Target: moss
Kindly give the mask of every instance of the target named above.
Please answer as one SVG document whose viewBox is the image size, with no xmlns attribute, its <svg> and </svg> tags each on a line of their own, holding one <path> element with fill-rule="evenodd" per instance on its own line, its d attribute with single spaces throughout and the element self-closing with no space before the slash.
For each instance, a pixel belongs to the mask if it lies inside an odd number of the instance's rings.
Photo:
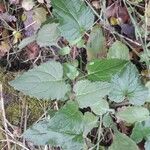
<svg viewBox="0 0 150 150">
<path fill-rule="evenodd" d="M 44 112 L 44 108 L 45 108 L 52 104 L 51 103 L 47 101 L 40 101 L 35 98 L 31 98 L 28 96 L 26 96 L 19 92 L 15 90 L 11 87 L 9 86 L 8 82 L 14 79 L 14 77 L 19 73 L 7 72 L 5 74 L 5 69 L 4 71 L 1 67 L 0 69 L 0 82 L 3 86 L 3 92 L 5 104 L 6 117 L 8 120 L 12 125 L 16 125 L 22 127 L 24 123 L 24 117 L 27 117 L 27 127 L 31 125 L 41 117 Z M 27 107 L 27 115 L 25 111 Z"/>
<path fill-rule="evenodd" d="M 24 119 L 26 116 L 27 122 L 27 127 L 28 127 L 33 124 L 33 123 L 39 119 L 44 112 L 42 109 L 38 100 L 33 98 L 29 98 L 28 96 L 24 96 L 20 94 L 19 97 L 18 101 L 14 101 L 9 105 L 7 105 L 6 110 L 7 119 L 9 120 L 11 124 L 15 125 L 19 126 L 18 125 L 22 127 L 22 126 L 24 123 Z M 26 112 L 26 107 L 27 109 L 27 115 Z"/>
</svg>

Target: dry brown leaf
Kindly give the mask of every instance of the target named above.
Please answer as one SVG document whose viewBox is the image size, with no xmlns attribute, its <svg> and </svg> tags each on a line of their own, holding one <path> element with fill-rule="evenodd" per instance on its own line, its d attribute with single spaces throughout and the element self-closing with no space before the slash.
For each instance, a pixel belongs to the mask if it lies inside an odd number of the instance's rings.
<svg viewBox="0 0 150 150">
<path fill-rule="evenodd" d="M 120 19 L 122 23 L 128 23 L 130 19 L 128 12 L 125 6 L 121 6 L 120 3 L 118 3 L 117 1 L 115 2 L 109 6 L 108 6 L 106 10 L 106 14 L 107 18 L 114 17 Z"/>
<path fill-rule="evenodd" d="M 27 46 L 26 54 L 27 52 L 27 58 L 30 60 L 34 59 L 38 56 L 40 48 L 39 47 L 37 43 L 35 42 L 32 43 Z"/>
<path fill-rule="evenodd" d="M 0 58 L 4 56 L 8 51 L 9 53 L 10 48 L 9 44 L 6 42 L 2 41 L 0 45 Z"/>
<path fill-rule="evenodd" d="M 0 13 L 4 13 L 6 10 L 4 4 L 0 3 Z"/>
<path fill-rule="evenodd" d="M 4 29 L 2 32 L 2 39 L 3 39 L 5 40 L 1 41 L 0 48 L 0 58 L 4 56 L 8 51 L 9 53 L 10 48 L 9 41 L 9 39 L 5 37 L 8 37 L 9 33 L 8 34 L 8 30 Z"/>
<path fill-rule="evenodd" d="M 96 0 L 92 1 L 93 8 L 94 6 L 95 8 L 96 9 L 100 9 L 100 2 Z"/>
</svg>

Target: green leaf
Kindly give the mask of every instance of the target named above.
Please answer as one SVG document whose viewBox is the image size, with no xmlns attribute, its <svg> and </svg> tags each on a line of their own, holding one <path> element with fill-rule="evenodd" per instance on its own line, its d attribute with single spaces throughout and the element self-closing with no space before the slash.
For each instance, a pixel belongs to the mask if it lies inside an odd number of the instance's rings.
<svg viewBox="0 0 150 150">
<path fill-rule="evenodd" d="M 75 66 L 74 66 L 70 63 L 65 63 L 63 64 L 64 68 L 64 72 L 67 77 L 72 80 L 74 80 L 79 74 L 79 72 Z"/>
<path fill-rule="evenodd" d="M 38 44 L 42 47 L 48 46 L 57 45 L 57 42 L 60 36 L 60 34 L 57 28 L 58 28 L 58 24 L 56 23 L 50 23 L 52 24 L 48 23 L 50 24 L 46 24 L 42 26 L 37 35 L 37 39 L 36 40 Z"/>
<path fill-rule="evenodd" d="M 123 69 L 123 68 L 127 62 L 128 61 L 116 59 L 103 59 L 101 60 L 97 59 L 92 61 L 87 65 L 88 76 L 88 80 L 89 79 L 93 81 L 110 81 L 112 76 L 118 72 L 122 69 Z"/>
<path fill-rule="evenodd" d="M 145 150 L 150 150 L 150 140 L 149 139 L 145 142 L 144 146 Z"/>
<path fill-rule="evenodd" d="M 83 115 L 79 110 L 78 104 L 75 102 L 70 101 L 60 110 L 56 113 L 56 114 L 51 120 L 49 124 L 49 128 L 54 131 L 56 131 L 62 133 L 73 134 L 71 135 L 76 134 L 80 134 L 82 133 L 84 128 L 83 123 Z"/>
<path fill-rule="evenodd" d="M 94 26 L 90 34 L 87 44 L 87 50 L 88 60 L 95 59 L 93 58 L 97 58 L 97 55 L 101 52 L 103 52 L 103 54 L 106 50 L 106 43 L 105 38 L 103 34 L 102 29 L 99 25 L 95 25 L 97 26 Z"/>
<path fill-rule="evenodd" d="M 18 47 L 20 50 L 27 46 L 29 44 L 35 41 L 36 40 L 36 36 L 38 35 L 33 35 L 33 36 L 25 38 L 19 43 Z"/>
<path fill-rule="evenodd" d="M 85 40 L 81 37 L 72 41 L 69 41 L 70 46 L 75 46 L 79 48 L 81 48 L 85 47 Z"/>
<path fill-rule="evenodd" d="M 110 150 L 139 150 L 139 149 L 135 142 L 127 136 L 126 135 L 119 132 L 116 132 L 114 136 L 113 142 L 112 145 L 107 149 Z"/>
<path fill-rule="evenodd" d="M 98 126 L 98 120 L 99 118 L 92 114 L 93 113 L 87 112 L 84 114 L 84 118 L 83 118 L 85 126 L 84 127 L 84 131 L 83 136 L 86 138 L 87 135 L 93 128 Z"/>
<path fill-rule="evenodd" d="M 63 56 L 69 54 L 71 50 L 69 46 L 67 46 L 63 48 L 58 51 L 59 54 Z"/>
<path fill-rule="evenodd" d="M 63 148 L 61 149 L 70 150 L 81 150 L 83 146 L 83 136 L 82 138 L 83 130 L 83 116 L 81 112 L 79 112 L 77 103 L 73 102 L 68 102 L 62 109 L 58 111 L 52 119 L 48 120 L 42 121 L 36 124 L 32 127 L 25 131 L 24 136 L 28 141 L 32 141 L 34 144 L 39 145 L 44 145 L 49 144 L 52 146 L 60 146 Z"/>
<path fill-rule="evenodd" d="M 26 72 L 22 75 L 18 77 L 14 80 L 10 82 L 10 85 L 14 87 L 16 89 L 30 96 L 32 96 L 40 99 L 57 99 L 59 100 L 64 98 L 65 94 L 69 91 L 69 87 L 65 83 L 63 80 L 63 69 L 62 65 L 58 62 L 52 61 L 48 61 L 50 62 L 45 63 Z"/>
<path fill-rule="evenodd" d="M 110 115 L 111 114 L 106 113 L 103 117 L 103 123 L 104 127 L 108 128 L 112 128 L 115 132 L 117 129 L 116 123 L 115 123 Z"/>
<path fill-rule="evenodd" d="M 117 74 L 112 78 L 111 85 L 111 91 L 109 95 L 110 100 L 117 102 L 121 102 L 126 99 L 129 100 L 130 103 L 136 105 L 141 105 L 145 103 L 146 99 L 148 96 L 148 90 L 141 82 L 139 78 L 139 74 L 138 71 L 134 65 L 130 63 L 123 71 Z"/>
<path fill-rule="evenodd" d="M 127 46 L 121 42 L 119 41 L 117 41 L 112 44 L 112 45 L 109 49 L 107 56 L 109 58 L 116 58 L 120 59 L 129 60 L 130 59 L 129 56 L 129 50 Z"/>
<path fill-rule="evenodd" d="M 146 126 L 145 123 L 147 121 L 142 121 L 144 122 L 139 122 L 135 123 L 135 125 L 132 131 L 132 133 L 130 137 L 137 143 L 142 142 L 140 141 L 144 140 L 142 139 L 147 137 L 150 136 L 150 125 L 149 123 L 149 126 Z M 150 123 L 150 120 L 149 122 Z"/>
<path fill-rule="evenodd" d="M 140 60 L 142 62 L 144 62 L 148 65 L 150 65 L 150 51 L 143 51 L 142 53 L 141 51 Z"/>
<path fill-rule="evenodd" d="M 101 115 L 106 113 L 107 112 L 111 111 L 113 110 L 109 109 L 109 105 L 106 99 L 101 99 L 103 98 L 99 99 L 100 100 L 92 104 L 91 104 L 90 108 L 91 106 L 91 111 L 92 109 L 94 113 L 98 115 Z"/>
<path fill-rule="evenodd" d="M 76 83 L 74 87 L 75 97 L 76 95 L 76 100 L 78 101 L 80 109 L 81 108 L 91 107 L 92 111 L 97 114 L 100 115 L 107 112 L 109 110 L 109 106 L 106 100 L 102 98 L 108 94 L 109 92 L 109 83 L 105 82 L 91 82 L 87 80 L 81 80 Z"/>
<path fill-rule="evenodd" d="M 145 107 L 135 106 L 131 106 L 130 108 L 130 106 L 125 108 L 124 109 L 119 111 L 119 112 L 116 113 L 116 117 L 120 120 L 126 121 L 128 123 L 134 124 L 132 123 L 143 121 L 149 118 L 149 113 L 148 109 L 144 108 Z"/>
<path fill-rule="evenodd" d="M 84 32 L 90 29 L 90 27 L 92 27 L 94 20 L 94 16 L 91 9 L 90 8 L 86 6 L 85 2 L 81 0 L 52 0 L 53 11 L 57 18 L 59 19 L 60 23 L 59 27 L 60 31 L 65 38 L 70 41 L 72 41 L 83 36 Z"/>
<path fill-rule="evenodd" d="M 150 81 L 148 81 L 145 86 L 148 88 L 148 96 L 146 102 L 150 102 Z"/>
</svg>

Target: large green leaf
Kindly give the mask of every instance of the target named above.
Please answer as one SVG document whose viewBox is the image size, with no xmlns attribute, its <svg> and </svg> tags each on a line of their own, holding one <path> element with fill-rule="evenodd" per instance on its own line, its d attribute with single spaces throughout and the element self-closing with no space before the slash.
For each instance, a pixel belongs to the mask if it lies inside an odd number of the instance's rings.
<svg viewBox="0 0 150 150">
<path fill-rule="evenodd" d="M 87 50 L 88 60 L 90 60 L 98 57 L 96 56 L 101 53 L 105 53 L 106 51 L 106 43 L 105 38 L 103 34 L 102 29 L 99 25 L 95 25 L 97 26 L 94 26 L 90 34 L 87 44 Z"/>
<path fill-rule="evenodd" d="M 116 117 L 120 120 L 126 121 L 128 123 L 132 123 L 130 124 L 137 122 L 143 121 L 149 118 L 149 113 L 148 109 L 144 108 L 145 107 L 135 106 L 130 106 L 128 107 L 124 108 L 126 109 L 121 110 L 116 113 Z"/>
<path fill-rule="evenodd" d="M 86 5 L 83 0 L 52 0 L 53 11 L 56 16 L 59 20 L 60 24 L 59 27 L 60 31 L 64 37 L 68 40 L 74 40 L 81 37 L 84 33 L 86 31 L 90 29 L 90 28 L 93 24 L 94 20 L 94 16 L 91 9 L 88 7 Z"/>
<path fill-rule="evenodd" d="M 117 102 L 121 102 L 125 99 L 129 100 L 129 101 L 131 104 L 140 105 L 144 104 L 148 96 L 148 90 L 141 82 L 139 78 L 139 74 L 138 71 L 134 65 L 130 63 L 123 71 L 118 74 L 117 74 L 112 78 L 111 91 L 109 95 L 110 100 Z"/>
<path fill-rule="evenodd" d="M 146 137 L 150 137 L 150 119 L 142 122 L 139 122 L 135 123 L 135 125 L 132 131 L 131 138 L 137 143 L 141 142 L 142 140 L 148 138 Z"/>
<path fill-rule="evenodd" d="M 126 135 L 119 132 L 116 132 L 114 136 L 113 142 L 112 145 L 107 149 L 110 150 L 139 150 L 139 149 L 135 142 L 127 136 Z"/>
<path fill-rule="evenodd" d="M 48 23 L 50 24 L 46 24 L 42 26 L 37 35 L 37 39 L 36 40 L 38 44 L 42 47 L 47 46 L 57 45 L 57 42 L 60 36 L 60 34 L 58 28 L 58 24 L 56 23 Z"/>
<path fill-rule="evenodd" d="M 87 80 L 81 80 L 76 83 L 74 87 L 75 97 L 76 95 L 76 100 L 78 101 L 79 105 L 80 108 L 84 108 L 89 107 L 93 110 L 92 111 L 99 115 L 100 115 L 107 112 L 109 110 L 109 106 L 106 100 L 102 98 L 105 96 L 109 93 L 109 89 L 110 87 L 109 83 L 105 82 L 91 82 Z"/>
<path fill-rule="evenodd" d="M 88 78 L 93 81 L 110 81 L 111 77 L 118 72 L 124 67 L 127 62 L 128 61 L 117 59 L 103 59 L 101 60 L 97 59 L 92 61 L 88 64 L 87 68 L 88 72 Z"/>
<path fill-rule="evenodd" d="M 120 59 L 129 60 L 129 49 L 126 45 L 119 41 L 116 41 L 116 43 L 115 41 L 109 49 L 107 57 L 108 55 L 108 58 L 116 58 Z"/>
<path fill-rule="evenodd" d="M 67 86 L 63 80 L 63 69 L 62 65 L 58 62 L 52 61 L 48 61 L 50 62 L 45 63 L 26 72 L 22 75 L 18 77 L 14 80 L 10 82 L 10 85 L 14 87 L 16 89 L 30 96 L 37 97 L 35 98 L 53 99 L 59 99 L 57 100 L 64 98 L 65 95 L 69 89 L 68 84 Z"/>
<path fill-rule="evenodd" d="M 34 125 L 30 128 L 24 133 L 24 137 L 29 141 L 32 141 L 34 144 L 39 145 L 44 145 L 49 144 L 52 146 L 60 146 L 65 150 L 81 150 L 83 146 L 83 138 L 82 136 L 84 127 L 83 120 L 83 116 L 81 112 L 79 112 L 77 103 L 73 102 L 68 102 L 62 109 L 58 111 L 52 119 L 48 120 L 42 121 Z"/>
</svg>

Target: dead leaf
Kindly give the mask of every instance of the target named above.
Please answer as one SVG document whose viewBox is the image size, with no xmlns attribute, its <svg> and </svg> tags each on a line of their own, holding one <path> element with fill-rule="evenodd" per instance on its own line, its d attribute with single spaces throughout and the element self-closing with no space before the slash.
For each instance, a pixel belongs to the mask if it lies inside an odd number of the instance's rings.
<svg viewBox="0 0 150 150">
<path fill-rule="evenodd" d="M 128 12 L 125 6 L 121 6 L 119 2 L 117 1 L 115 2 L 109 6 L 107 7 L 106 11 L 106 15 L 109 20 L 110 17 L 114 17 L 120 20 L 121 20 L 122 23 L 128 23 L 130 19 Z"/>
<path fill-rule="evenodd" d="M 2 19 L 6 21 L 7 22 L 12 22 L 12 21 L 16 22 L 17 20 L 15 16 L 11 15 L 7 12 L 3 13 L 0 14 L 0 19 Z"/>
<path fill-rule="evenodd" d="M 0 45 L 0 58 L 4 56 L 8 51 L 9 53 L 10 48 L 9 44 L 6 42 L 2 41 Z"/>
<path fill-rule="evenodd" d="M 20 3 L 20 0 L 9 0 L 10 4 L 16 4 L 16 5 Z"/>
<path fill-rule="evenodd" d="M 22 3 L 22 7 L 27 11 L 31 10 L 35 5 L 34 1 L 32 0 L 23 0 Z"/>
<path fill-rule="evenodd" d="M 41 25 L 41 24 L 46 21 L 47 16 L 46 18 L 48 12 L 44 9 L 46 8 L 40 7 L 33 9 L 33 20 L 36 21 L 36 25 L 39 29 Z M 35 25 L 35 24 L 34 23 L 34 25 Z"/>
<path fill-rule="evenodd" d="M 22 15 L 24 20 L 25 32 L 26 37 L 29 37 L 36 33 L 37 31 L 40 27 L 42 23 L 46 21 L 47 15 L 48 12 L 44 9 L 46 8 L 40 7 L 36 8 L 35 8 L 29 11 L 24 11 L 24 14 Z"/>
<path fill-rule="evenodd" d="M 9 52 L 10 49 L 9 40 L 8 38 L 5 38 L 9 35 L 8 30 L 4 29 L 2 32 L 2 39 L 5 39 L 1 42 L 0 47 L 0 58 L 4 56 L 7 52 Z"/>
<path fill-rule="evenodd" d="M 130 128 L 126 126 L 126 124 L 122 121 L 121 120 L 118 124 L 119 128 L 121 131 L 123 133 L 127 135 L 129 134 Z"/>
<path fill-rule="evenodd" d="M 44 3 L 44 0 L 36 0 L 40 3 Z"/>
<path fill-rule="evenodd" d="M 28 60 L 29 59 L 30 60 L 34 59 L 38 56 L 40 48 L 39 47 L 37 43 L 35 42 L 32 43 L 28 45 L 26 51 Z"/>
<path fill-rule="evenodd" d="M 5 7 L 3 3 L 0 3 L 0 13 L 4 13 L 6 11 Z"/>
<path fill-rule="evenodd" d="M 146 9 L 145 10 L 145 16 L 147 19 L 147 26 L 149 26 L 150 28 L 150 1 L 147 5 Z"/>
<path fill-rule="evenodd" d="M 121 34 L 125 34 L 124 35 L 131 39 L 135 39 L 135 29 L 133 25 L 131 24 L 122 24 L 121 27 Z"/>
<path fill-rule="evenodd" d="M 93 8 L 94 6 L 95 8 L 96 9 L 100 9 L 100 2 L 96 0 L 92 1 Z"/>
<path fill-rule="evenodd" d="M 116 14 L 118 10 L 118 4 L 119 3 L 115 2 L 114 3 L 107 7 L 105 14 L 107 18 L 114 17 L 116 17 Z"/>
</svg>

